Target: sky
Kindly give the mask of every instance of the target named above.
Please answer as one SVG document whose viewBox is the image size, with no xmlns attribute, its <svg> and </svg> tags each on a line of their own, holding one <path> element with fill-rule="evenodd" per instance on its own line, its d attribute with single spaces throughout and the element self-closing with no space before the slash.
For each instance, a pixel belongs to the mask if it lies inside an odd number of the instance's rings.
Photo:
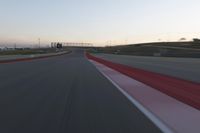
<svg viewBox="0 0 200 133">
<path fill-rule="evenodd" d="M 41 41 L 41 44 L 45 45 L 51 42 L 86 42 L 93 43 L 97 45 L 104 45 L 148 42 L 157 41 L 176 41 L 183 36 L 189 40 L 200 37 L 200 19 L 199 15 L 200 11 L 200 0 L 122 0 L 0 0 L 0 44 L 3 45 L 21 44 L 32 45 L 38 44 L 38 37 Z"/>
</svg>

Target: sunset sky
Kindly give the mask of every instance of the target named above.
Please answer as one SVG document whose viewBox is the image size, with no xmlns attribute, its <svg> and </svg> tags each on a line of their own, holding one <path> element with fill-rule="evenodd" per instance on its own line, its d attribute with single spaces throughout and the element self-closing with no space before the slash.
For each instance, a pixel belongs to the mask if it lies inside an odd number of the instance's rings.
<svg viewBox="0 0 200 133">
<path fill-rule="evenodd" d="M 25 44 L 30 45 L 38 43 L 38 38 L 41 38 L 41 43 L 44 45 L 48 44 L 52 41 L 77 42 L 91 42 L 98 45 L 116 44 L 135 43 L 157 41 L 177 41 L 179 38 L 184 37 L 190 40 L 194 37 L 200 37 L 200 20 L 199 16 L 200 10 L 200 0 L 0 0 L 0 45 L 17 44 Z"/>
</svg>

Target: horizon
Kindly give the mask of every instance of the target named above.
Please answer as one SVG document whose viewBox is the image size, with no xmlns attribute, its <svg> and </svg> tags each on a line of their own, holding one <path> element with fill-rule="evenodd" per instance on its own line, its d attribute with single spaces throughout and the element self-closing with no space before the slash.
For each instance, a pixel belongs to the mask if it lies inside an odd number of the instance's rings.
<svg viewBox="0 0 200 133">
<path fill-rule="evenodd" d="M 0 45 L 24 45 L 29 46 L 38 44 L 38 39 L 41 38 L 41 45 L 47 45 L 51 42 L 86 42 L 95 44 L 99 46 L 112 45 L 133 44 L 149 42 L 164 42 L 177 41 L 181 38 L 186 38 L 188 42 L 194 38 L 199 38 L 200 36 L 199 29 L 200 31 L 200 20 L 196 15 L 196 13 L 200 12 L 198 5 L 200 5 L 200 1 L 196 0 L 186 1 L 188 0 L 171 0 L 167 1 L 155 0 L 151 1 L 137 0 L 108 0 L 110 1 L 102 0 L 95 0 L 97 1 L 88 0 L 82 1 L 78 0 L 70 1 L 60 0 L 56 1 L 50 0 L 39 0 L 29 1 L 21 0 L 14 2 L 11 0 L 2 0 L 0 7 L 1 16 L 0 27 L 1 28 L 0 35 Z"/>
</svg>

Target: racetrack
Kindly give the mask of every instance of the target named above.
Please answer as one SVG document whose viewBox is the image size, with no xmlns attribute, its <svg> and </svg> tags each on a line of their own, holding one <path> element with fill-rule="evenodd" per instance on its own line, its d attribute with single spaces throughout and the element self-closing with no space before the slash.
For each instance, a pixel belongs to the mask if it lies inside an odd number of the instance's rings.
<svg viewBox="0 0 200 133">
<path fill-rule="evenodd" d="M 147 118 L 122 94 L 84 57 L 84 51 L 81 49 L 73 49 L 72 54 L 24 62 L 17 62 L 5 64 L 0 64 L 0 103 L 1 107 L 0 112 L 0 132 L 5 133 L 13 133 L 17 132 L 24 133 L 42 133 L 46 132 L 51 133 L 81 133 L 79 132 L 88 133 L 129 133 L 137 132 L 135 133 L 144 132 L 160 132 L 160 130 Z"/>
</svg>

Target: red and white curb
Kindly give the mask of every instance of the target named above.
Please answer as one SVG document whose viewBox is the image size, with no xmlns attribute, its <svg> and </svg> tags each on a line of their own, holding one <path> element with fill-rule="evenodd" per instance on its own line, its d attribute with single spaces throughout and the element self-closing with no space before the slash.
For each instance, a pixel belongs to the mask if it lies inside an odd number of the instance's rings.
<svg viewBox="0 0 200 133">
<path fill-rule="evenodd" d="M 63 52 L 51 54 L 39 55 L 40 56 L 36 55 L 38 56 L 34 55 L 30 55 L 30 57 L 18 58 L 10 59 L 0 60 L 0 64 L 14 63 L 17 62 L 30 61 L 39 59 L 43 59 L 53 57 L 59 56 L 71 53 L 71 51 L 66 51 L 68 52 Z"/>
<path fill-rule="evenodd" d="M 138 109 L 142 112 L 158 127 L 164 132 L 167 133 L 172 133 L 176 132 L 181 133 L 200 133 L 200 125 L 199 127 L 200 119 L 200 111 L 193 107 L 186 104 L 155 89 L 145 84 L 135 80 L 134 79 L 127 76 L 104 65 L 92 60 L 90 60 L 102 74 L 118 88 Z"/>
</svg>

